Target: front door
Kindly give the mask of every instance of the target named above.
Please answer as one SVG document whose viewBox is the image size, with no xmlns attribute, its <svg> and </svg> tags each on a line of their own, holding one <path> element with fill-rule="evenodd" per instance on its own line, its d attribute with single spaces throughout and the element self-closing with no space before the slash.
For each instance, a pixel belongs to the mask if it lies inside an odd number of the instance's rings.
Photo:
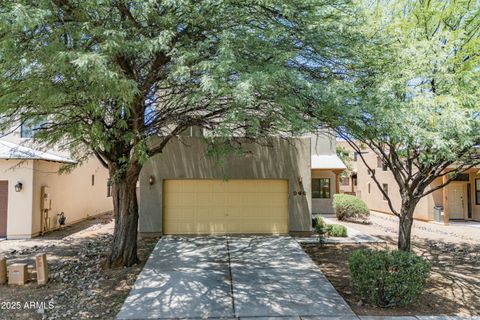
<svg viewBox="0 0 480 320">
<path fill-rule="evenodd" d="M 447 186 L 448 190 L 448 213 L 450 219 L 465 219 L 466 204 L 465 183 L 461 182 L 452 182 Z"/>
<path fill-rule="evenodd" d="M 8 181 L 0 181 L 0 238 L 2 238 L 6 237 L 7 233 L 7 226 L 8 204 Z"/>
</svg>

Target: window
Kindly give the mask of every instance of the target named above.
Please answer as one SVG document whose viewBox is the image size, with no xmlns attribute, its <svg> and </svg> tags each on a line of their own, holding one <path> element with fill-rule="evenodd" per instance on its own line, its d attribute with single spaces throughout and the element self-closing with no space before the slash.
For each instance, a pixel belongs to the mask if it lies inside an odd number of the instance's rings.
<svg viewBox="0 0 480 320">
<path fill-rule="evenodd" d="M 93 173 L 91 176 L 91 185 L 94 186 L 95 184 L 95 176 Z"/>
<path fill-rule="evenodd" d="M 382 169 L 383 171 L 387 171 L 388 169 L 386 162 L 383 162 L 382 165 Z"/>
<path fill-rule="evenodd" d="M 342 186 L 349 186 L 350 184 L 350 178 L 348 177 L 340 177 L 340 181 Z"/>
<path fill-rule="evenodd" d="M 367 186 L 368 188 L 368 192 L 370 195 L 371 191 L 371 183 L 369 182 Z"/>
<path fill-rule="evenodd" d="M 317 179 L 312 179 L 312 198 L 327 199 L 331 198 L 330 197 L 330 178 L 321 178 Z"/>
<path fill-rule="evenodd" d="M 353 157 L 353 161 L 355 161 L 356 162 L 358 158 L 358 153 L 356 152 L 354 152 Z"/>
<path fill-rule="evenodd" d="M 377 157 L 377 168 L 382 168 L 383 166 L 383 161 L 381 157 Z"/>
<path fill-rule="evenodd" d="M 112 195 L 112 186 L 110 182 L 108 182 L 107 185 L 107 197 L 111 197 Z"/>
<path fill-rule="evenodd" d="M 27 120 L 21 124 L 20 130 L 20 134 L 21 138 L 33 138 L 35 135 L 35 131 L 41 128 L 45 123 L 45 121 L 43 121 L 39 123 L 34 123 L 30 121 Z"/>
<path fill-rule="evenodd" d="M 388 200 L 386 196 L 385 195 L 386 193 L 387 196 L 388 194 L 388 184 L 382 184 L 382 188 L 384 192 L 385 194 L 384 194 L 383 195 L 383 200 Z"/>
<path fill-rule="evenodd" d="M 469 174 L 467 173 L 460 173 L 462 174 L 458 174 L 453 180 L 454 181 L 464 181 L 468 182 L 470 179 Z M 450 177 L 454 176 L 452 175 L 454 174 L 450 175 Z"/>
<path fill-rule="evenodd" d="M 476 178 L 475 181 L 475 191 L 476 205 L 480 205 L 480 178 Z"/>
</svg>

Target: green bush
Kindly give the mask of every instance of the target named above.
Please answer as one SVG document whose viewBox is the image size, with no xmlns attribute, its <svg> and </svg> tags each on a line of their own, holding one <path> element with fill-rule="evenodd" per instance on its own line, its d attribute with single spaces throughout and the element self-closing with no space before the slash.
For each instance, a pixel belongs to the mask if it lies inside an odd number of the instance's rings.
<svg viewBox="0 0 480 320">
<path fill-rule="evenodd" d="M 347 228 L 345 226 L 337 224 L 329 224 L 331 225 L 327 225 L 327 232 L 328 236 L 333 237 L 346 237 L 348 236 L 347 232 Z"/>
<path fill-rule="evenodd" d="M 324 221 L 322 217 L 318 217 L 314 220 L 316 221 L 315 225 L 315 229 L 316 233 L 322 236 L 326 235 L 327 231 L 327 225 Z"/>
<path fill-rule="evenodd" d="M 361 249 L 353 252 L 349 259 L 350 284 L 353 293 L 357 295 L 364 301 L 377 306 L 383 307 L 404 306 L 416 301 L 423 290 L 431 267 L 429 263 L 424 259 L 413 254 L 401 251 L 378 251 L 367 249 Z"/>
<path fill-rule="evenodd" d="M 365 219 L 369 216 L 370 212 L 367 206 L 361 199 L 351 195 L 343 194 L 335 194 L 333 198 L 333 206 L 338 220 L 342 220 L 350 218 L 360 218 Z"/>
</svg>

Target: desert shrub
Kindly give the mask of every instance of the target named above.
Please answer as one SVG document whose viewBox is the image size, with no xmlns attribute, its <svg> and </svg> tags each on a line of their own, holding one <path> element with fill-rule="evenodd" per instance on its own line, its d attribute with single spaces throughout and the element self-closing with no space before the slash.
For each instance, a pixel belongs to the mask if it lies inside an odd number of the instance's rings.
<svg viewBox="0 0 480 320">
<path fill-rule="evenodd" d="M 328 236 L 333 237 L 346 237 L 348 236 L 347 232 L 347 228 L 345 226 L 337 224 L 330 224 L 328 225 L 327 226 L 327 232 Z"/>
<path fill-rule="evenodd" d="M 370 214 L 369 210 L 367 206 L 361 199 L 351 195 L 343 194 L 335 194 L 333 198 L 333 206 L 338 220 L 342 220 L 350 218 L 359 218 L 366 219 Z"/>
<path fill-rule="evenodd" d="M 349 267 L 351 289 L 353 293 L 357 295 L 364 301 L 374 305 L 382 307 L 403 306 L 410 304 L 416 301 L 423 290 L 431 267 L 429 263 L 424 259 L 413 254 L 401 251 L 378 251 L 367 249 L 361 249 L 353 252 L 348 261 Z"/>
<path fill-rule="evenodd" d="M 314 220 L 316 221 L 315 225 L 315 229 L 316 233 L 321 234 L 326 234 L 327 230 L 327 225 L 323 219 L 322 217 L 318 217 Z"/>
</svg>

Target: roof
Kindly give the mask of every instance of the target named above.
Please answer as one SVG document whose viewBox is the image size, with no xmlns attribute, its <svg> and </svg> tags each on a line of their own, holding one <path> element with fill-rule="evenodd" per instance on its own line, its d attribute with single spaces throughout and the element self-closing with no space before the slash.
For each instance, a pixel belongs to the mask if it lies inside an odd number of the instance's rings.
<svg viewBox="0 0 480 320">
<path fill-rule="evenodd" d="M 10 142 L 0 140 L 0 159 L 10 159 L 33 160 L 41 160 L 58 162 L 69 163 L 76 163 L 76 161 L 68 158 L 49 153 L 36 150 Z"/>
<path fill-rule="evenodd" d="M 346 166 L 338 156 L 334 154 L 330 155 L 312 155 L 311 160 L 311 169 L 328 169 L 345 170 Z"/>
</svg>

